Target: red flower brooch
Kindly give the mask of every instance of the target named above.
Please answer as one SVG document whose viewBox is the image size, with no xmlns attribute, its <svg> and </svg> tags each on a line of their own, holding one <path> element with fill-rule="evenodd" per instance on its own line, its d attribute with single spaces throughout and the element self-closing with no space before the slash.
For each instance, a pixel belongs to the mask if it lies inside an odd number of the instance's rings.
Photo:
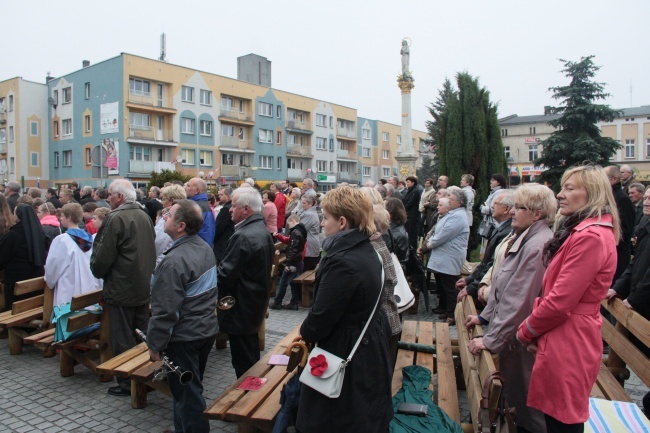
<svg viewBox="0 0 650 433">
<path fill-rule="evenodd" d="M 311 369 L 311 373 L 313 376 L 320 377 L 327 370 L 328 364 L 325 355 L 320 354 L 311 358 L 309 362 Z"/>
</svg>

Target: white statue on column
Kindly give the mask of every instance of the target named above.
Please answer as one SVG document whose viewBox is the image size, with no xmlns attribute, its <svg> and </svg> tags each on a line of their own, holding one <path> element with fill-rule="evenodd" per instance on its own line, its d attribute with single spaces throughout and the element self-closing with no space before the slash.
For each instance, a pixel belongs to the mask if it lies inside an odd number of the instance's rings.
<svg viewBox="0 0 650 433">
<path fill-rule="evenodd" d="M 409 46 L 407 39 L 403 39 L 402 41 L 402 45 L 400 53 L 401 55 L 402 71 L 403 75 L 407 76 L 410 75 L 409 70 L 410 51 Z"/>
</svg>

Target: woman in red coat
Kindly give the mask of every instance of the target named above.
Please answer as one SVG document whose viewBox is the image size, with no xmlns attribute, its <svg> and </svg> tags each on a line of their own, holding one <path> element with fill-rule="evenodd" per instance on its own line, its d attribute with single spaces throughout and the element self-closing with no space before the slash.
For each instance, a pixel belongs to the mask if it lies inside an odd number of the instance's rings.
<svg viewBox="0 0 650 433">
<path fill-rule="evenodd" d="M 562 178 L 562 189 L 558 196 L 561 218 L 553 238 L 544 246 L 544 260 L 548 265 L 543 282 L 543 298 L 537 298 L 532 314 L 519 325 L 517 338 L 537 354 L 530 381 L 527 405 L 544 412 L 548 432 L 584 432 L 584 423 L 589 418 L 588 399 L 598 374 L 602 353 L 600 305 L 611 285 L 617 262 L 616 245 L 620 237 L 619 217 L 609 182 L 601 167 L 581 166 L 567 171 Z"/>
</svg>

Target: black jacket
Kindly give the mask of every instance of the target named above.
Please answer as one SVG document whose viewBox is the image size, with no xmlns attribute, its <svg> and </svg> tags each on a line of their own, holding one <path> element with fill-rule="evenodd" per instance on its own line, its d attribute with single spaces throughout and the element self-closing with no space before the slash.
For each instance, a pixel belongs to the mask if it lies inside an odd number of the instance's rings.
<svg viewBox="0 0 650 433">
<path fill-rule="evenodd" d="M 646 319 L 650 319 L 650 219 L 644 217 L 640 223 L 636 233 L 637 237 L 637 241 L 635 249 L 635 257 L 623 274 L 617 279 L 612 287 L 622 299 L 626 299 L 634 309 Z"/>
<path fill-rule="evenodd" d="M 631 253 L 631 240 L 634 228 L 635 210 L 633 205 L 629 197 L 622 188 L 620 182 L 612 187 L 615 200 L 619 214 L 621 229 L 621 239 L 617 247 L 617 267 L 614 278 L 615 281 L 625 270 L 630 263 Z"/>
<path fill-rule="evenodd" d="M 390 223 L 389 230 L 381 236 L 388 249 L 391 253 L 395 253 L 398 259 L 401 263 L 405 263 L 408 258 L 409 246 L 409 238 L 403 224 L 399 226 L 393 223 Z"/>
<path fill-rule="evenodd" d="M 317 270 L 314 291 L 314 303 L 300 330 L 301 335 L 306 341 L 317 342 L 319 347 L 344 359 L 349 355 L 373 309 L 382 289 L 381 264 L 367 235 L 355 230 L 337 240 L 326 253 Z M 391 391 L 392 362 L 389 355 L 388 342 L 391 332 L 383 309 L 379 306 L 351 362 L 347 365 L 340 398 L 330 399 L 306 386 L 302 386 L 296 426 L 297 430 L 313 433 L 350 432 L 387 432 L 389 423 L 392 418 Z"/>
<path fill-rule="evenodd" d="M 53 205 L 56 209 L 60 209 L 62 206 L 62 205 L 58 197 L 56 196 L 52 196 L 52 197 L 46 200 L 46 202 L 52 203 Z"/>
<path fill-rule="evenodd" d="M 303 224 L 299 223 L 294 228 L 290 230 L 288 247 L 286 249 L 286 265 L 298 267 L 302 262 L 302 253 L 306 244 L 307 230 Z"/>
<path fill-rule="evenodd" d="M 230 295 L 234 297 L 236 301 L 234 306 L 228 310 L 218 310 L 219 328 L 221 332 L 237 335 L 251 335 L 257 333 L 266 314 L 271 288 L 271 268 L 275 249 L 272 237 L 267 229 L 261 214 L 254 214 L 244 221 L 228 241 L 224 257 L 218 268 L 218 282 L 219 298 Z"/>
<path fill-rule="evenodd" d="M 423 190 L 422 186 L 418 184 L 407 189 L 403 201 L 407 216 L 407 222 L 404 226 L 409 234 L 413 231 L 415 231 L 420 222 L 421 216 L 419 209 L 419 204 Z"/>
<path fill-rule="evenodd" d="M 475 298 L 478 296 L 478 286 L 480 282 L 489 269 L 493 265 L 494 259 L 494 253 L 497 247 L 501 242 L 511 231 L 511 224 L 512 220 L 510 218 L 493 231 L 488 241 L 483 259 L 481 261 L 474 270 L 465 280 L 467 284 L 467 293 Z"/>
<path fill-rule="evenodd" d="M 233 221 L 230 213 L 231 201 L 228 201 L 220 210 L 215 221 L 215 232 L 213 248 L 214 255 L 219 263 L 223 259 L 228 241 L 234 232 L 234 227 L 235 223 Z"/>
<path fill-rule="evenodd" d="M 160 200 L 156 199 L 152 199 L 145 204 L 145 209 L 147 213 L 151 219 L 155 226 L 155 224 L 158 211 L 162 209 L 163 207 L 162 203 Z"/>
</svg>

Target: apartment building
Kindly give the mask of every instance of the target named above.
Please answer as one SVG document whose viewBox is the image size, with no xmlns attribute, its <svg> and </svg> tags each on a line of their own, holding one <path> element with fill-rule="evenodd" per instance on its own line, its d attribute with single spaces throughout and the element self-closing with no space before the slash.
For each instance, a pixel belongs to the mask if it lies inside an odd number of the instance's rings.
<svg viewBox="0 0 650 433">
<path fill-rule="evenodd" d="M 629 164 L 634 168 L 636 177 L 639 181 L 650 182 L 650 106 L 645 106 L 621 109 L 621 115 L 616 117 L 613 122 L 598 122 L 602 135 L 617 140 L 623 147 L 617 151 L 612 163 L 619 164 Z"/>
<path fill-rule="evenodd" d="M 17 77 L 0 82 L 0 177 L 3 181 L 3 185 L 9 181 L 19 181 L 24 188 L 37 187 L 48 188 L 50 175 L 47 162 L 48 156 L 48 139 L 47 106 L 48 90 L 47 85 L 33 82 Z"/>
</svg>

